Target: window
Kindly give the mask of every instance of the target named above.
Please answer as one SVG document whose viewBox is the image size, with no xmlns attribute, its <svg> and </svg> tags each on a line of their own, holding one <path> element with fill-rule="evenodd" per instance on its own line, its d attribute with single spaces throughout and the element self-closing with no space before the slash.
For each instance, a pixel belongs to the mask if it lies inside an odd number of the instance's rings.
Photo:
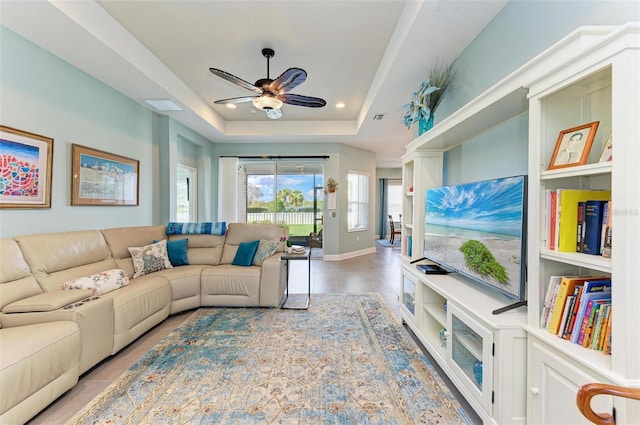
<svg viewBox="0 0 640 425">
<path fill-rule="evenodd" d="M 348 171 L 348 231 L 367 230 L 369 222 L 369 175 L 365 173 L 361 173 L 353 171 Z"/>
</svg>

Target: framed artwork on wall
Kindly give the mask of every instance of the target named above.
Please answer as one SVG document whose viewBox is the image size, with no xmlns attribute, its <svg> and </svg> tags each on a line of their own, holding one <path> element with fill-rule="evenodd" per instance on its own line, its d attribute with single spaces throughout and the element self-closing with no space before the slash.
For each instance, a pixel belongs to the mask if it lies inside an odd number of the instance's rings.
<svg viewBox="0 0 640 425">
<path fill-rule="evenodd" d="M 53 146 L 53 139 L 13 128 L 0 125 L 0 208 L 18 208 L 22 209 L 41 208 L 51 208 L 51 193 Z"/>
<path fill-rule="evenodd" d="M 76 206 L 80 205 L 103 206 L 137 206 L 139 202 L 139 161 L 72 143 L 72 188 L 71 205 Z"/>
<path fill-rule="evenodd" d="M 557 140 L 548 168 L 549 170 L 569 167 L 586 164 L 590 151 L 599 123 L 598 121 L 593 122 L 561 131 Z"/>
</svg>

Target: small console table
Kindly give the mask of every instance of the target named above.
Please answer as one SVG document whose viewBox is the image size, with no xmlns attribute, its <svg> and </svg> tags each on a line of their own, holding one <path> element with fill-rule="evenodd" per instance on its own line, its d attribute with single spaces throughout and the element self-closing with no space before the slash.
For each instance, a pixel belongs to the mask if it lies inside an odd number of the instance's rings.
<svg viewBox="0 0 640 425">
<path fill-rule="evenodd" d="M 286 309 L 294 309 L 307 310 L 310 301 L 311 291 L 311 250 L 305 248 L 305 253 L 289 253 L 285 252 L 281 257 L 281 261 L 286 261 L 286 290 L 285 295 L 279 308 Z M 289 269 L 290 265 L 289 262 L 294 260 L 307 260 L 308 264 L 308 274 L 307 278 L 308 282 L 308 289 L 306 302 L 304 306 L 296 307 L 287 307 L 286 304 L 289 294 L 289 275 L 290 271 Z"/>
</svg>

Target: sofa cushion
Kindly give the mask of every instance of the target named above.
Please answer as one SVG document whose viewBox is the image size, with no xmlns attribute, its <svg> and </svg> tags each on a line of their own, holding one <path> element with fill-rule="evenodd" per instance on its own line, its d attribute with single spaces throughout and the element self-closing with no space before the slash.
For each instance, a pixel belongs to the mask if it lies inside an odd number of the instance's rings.
<svg viewBox="0 0 640 425">
<path fill-rule="evenodd" d="M 224 247 L 220 264 L 231 264 L 235 257 L 238 248 L 241 242 L 253 241 L 262 239 L 269 240 L 280 240 L 281 236 L 286 236 L 286 229 L 281 226 L 273 224 L 253 223 L 230 223 L 228 227 Z M 282 246 L 277 249 L 282 251 Z"/>
<path fill-rule="evenodd" d="M 96 230 L 89 231 L 77 231 L 19 236 L 14 238 L 17 242 L 32 273 L 44 291 L 57 291 L 62 284 L 72 279 L 117 267 L 104 238 L 100 232 Z"/>
<path fill-rule="evenodd" d="M 134 268 L 134 273 L 133 278 L 137 278 L 146 274 L 172 267 L 171 263 L 168 258 L 166 246 L 167 240 L 161 240 L 161 241 L 140 247 L 129 247 L 128 249 L 132 257 Z"/>
<path fill-rule="evenodd" d="M 211 235 L 188 235 L 188 244 L 187 257 L 190 265 L 219 265 L 225 240 L 225 236 Z M 168 237 L 169 241 L 182 239 L 186 236 L 183 235 L 172 235 Z"/>
<path fill-rule="evenodd" d="M 261 266 L 265 259 L 273 255 L 279 247 L 281 243 L 280 241 L 267 240 L 261 239 L 259 242 L 258 248 L 255 255 L 253 259 L 253 265 Z"/>
<path fill-rule="evenodd" d="M 103 294 L 120 288 L 126 286 L 129 282 L 129 278 L 123 270 L 119 269 L 112 269 L 100 273 L 82 277 L 69 281 L 62 285 L 61 290 L 67 290 L 88 289 L 92 290 L 94 296 L 99 296 Z"/>
<path fill-rule="evenodd" d="M 251 266 L 259 244 L 259 240 L 248 242 L 241 242 L 239 246 L 234 259 L 231 265 L 244 266 Z"/>
<path fill-rule="evenodd" d="M 2 424 L 13 424 L 24 423 L 54 400 L 76 384 L 80 373 L 79 366 L 81 351 L 81 335 L 76 323 L 68 321 L 56 321 L 4 329 L 0 331 L 0 394 L 0 411 Z"/>
<path fill-rule="evenodd" d="M 174 267 L 177 266 L 189 265 L 188 254 L 187 256 L 188 246 L 188 239 L 176 239 L 167 241 L 167 252 L 169 260 Z M 155 240 L 152 242 L 155 243 L 159 241 Z"/>
<path fill-rule="evenodd" d="M 137 247 L 149 244 L 152 240 L 161 240 L 166 239 L 165 232 L 165 226 L 159 225 L 155 226 L 139 226 L 104 229 L 101 232 L 114 258 L 119 259 L 130 258 L 129 247 Z M 125 269 L 125 267 L 118 267 Z"/>
<path fill-rule="evenodd" d="M 6 305 L 18 300 L 38 294 L 43 292 L 36 279 L 32 275 L 30 270 L 16 241 L 12 239 L 1 239 L 0 244 L 0 310 Z"/>
</svg>

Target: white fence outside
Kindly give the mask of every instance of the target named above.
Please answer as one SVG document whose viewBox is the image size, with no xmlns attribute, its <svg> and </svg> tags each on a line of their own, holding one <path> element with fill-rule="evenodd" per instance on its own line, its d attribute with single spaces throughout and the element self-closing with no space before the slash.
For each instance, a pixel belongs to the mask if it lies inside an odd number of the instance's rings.
<svg viewBox="0 0 640 425">
<path fill-rule="evenodd" d="M 314 213 L 310 212 L 303 212 L 301 213 L 278 213 L 276 216 L 276 222 L 283 222 L 287 224 L 307 224 L 312 225 L 314 222 Z M 247 213 L 247 223 L 258 222 L 256 223 L 265 222 L 273 222 L 274 218 L 274 213 Z"/>
</svg>

